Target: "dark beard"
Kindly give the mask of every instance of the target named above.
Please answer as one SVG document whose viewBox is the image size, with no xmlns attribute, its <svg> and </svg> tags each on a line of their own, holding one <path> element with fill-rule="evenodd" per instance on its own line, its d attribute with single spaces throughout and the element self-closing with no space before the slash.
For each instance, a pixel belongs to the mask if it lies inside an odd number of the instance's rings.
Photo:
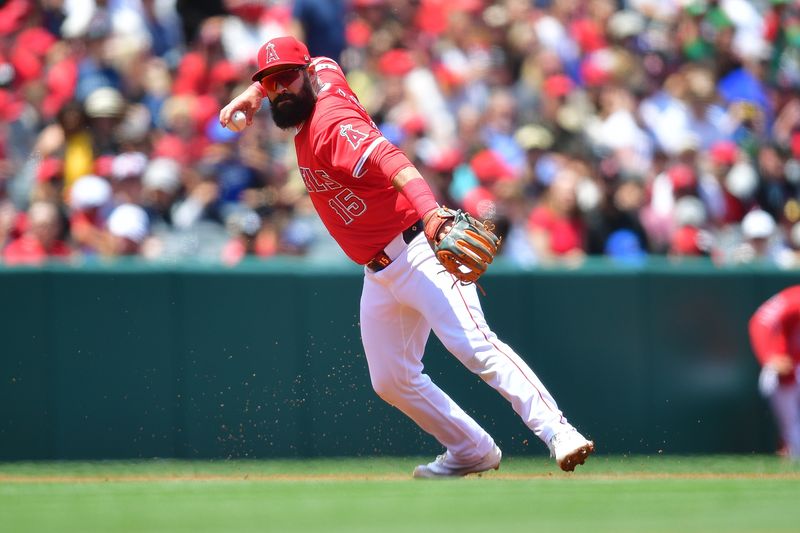
<svg viewBox="0 0 800 533">
<path fill-rule="evenodd" d="M 273 120 L 278 127 L 282 129 L 287 129 L 298 125 L 305 121 L 310 115 L 316 103 L 316 96 L 312 89 L 309 76 L 304 75 L 304 82 L 302 90 L 296 95 L 290 94 L 285 94 L 277 96 L 275 100 L 270 102 L 270 106 Z M 287 102 L 279 107 L 279 102 Z"/>
</svg>

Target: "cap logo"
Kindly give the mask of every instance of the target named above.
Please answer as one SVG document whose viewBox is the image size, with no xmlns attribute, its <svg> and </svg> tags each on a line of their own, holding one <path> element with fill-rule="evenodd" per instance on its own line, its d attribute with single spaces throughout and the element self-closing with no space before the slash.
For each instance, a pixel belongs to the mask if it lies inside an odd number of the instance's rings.
<svg viewBox="0 0 800 533">
<path fill-rule="evenodd" d="M 269 43 L 266 47 L 266 56 L 265 63 L 268 64 L 275 60 L 279 60 L 279 57 L 276 52 L 274 43 Z"/>
</svg>

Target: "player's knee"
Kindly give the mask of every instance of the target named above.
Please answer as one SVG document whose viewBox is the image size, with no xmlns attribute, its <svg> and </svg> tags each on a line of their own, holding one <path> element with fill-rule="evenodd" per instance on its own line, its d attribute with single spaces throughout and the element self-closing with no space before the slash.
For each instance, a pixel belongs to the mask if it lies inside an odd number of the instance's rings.
<svg viewBox="0 0 800 533">
<path fill-rule="evenodd" d="M 379 377 L 373 377 L 371 381 L 373 389 L 378 396 L 388 403 L 393 403 L 393 400 L 397 397 L 398 393 L 397 381 L 391 376 L 383 376 Z"/>
<path fill-rule="evenodd" d="M 378 396 L 388 403 L 395 404 L 400 399 L 407 396 L 413 389 L 410 382 L 406 380 L 390 374 L 371 377 L 372 387 Z"/>
</svg>

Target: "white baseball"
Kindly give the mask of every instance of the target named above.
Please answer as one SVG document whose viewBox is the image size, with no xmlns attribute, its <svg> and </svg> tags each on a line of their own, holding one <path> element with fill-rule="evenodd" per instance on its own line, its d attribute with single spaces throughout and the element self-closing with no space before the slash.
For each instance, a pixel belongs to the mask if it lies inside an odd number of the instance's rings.
<svg viewBox="0 0 800 533">
<path fill-rule="evenodd" d="M 232 116 L 226 127 L 230 130 L 235 132 L 239 132 L 247 127 L 246 116 L 244 112 L 237 110 Z"/>
</svg>

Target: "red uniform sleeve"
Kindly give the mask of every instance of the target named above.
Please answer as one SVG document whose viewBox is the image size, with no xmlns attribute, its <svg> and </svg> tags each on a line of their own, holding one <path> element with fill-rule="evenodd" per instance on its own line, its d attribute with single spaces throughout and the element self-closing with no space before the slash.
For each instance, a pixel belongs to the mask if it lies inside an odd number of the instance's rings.
<svg viewBox="0 0 800 533">
<path fill-rule="evenodd" d="M 401 169 L 412 165 L 404 153 L 383 137 L 366 111 L 350 88 L 340 67 L 335 61 L 325 57 L 318 57 L 312 60 L 326 96 L 317 103 L 325 106 L 316 129 L 315 144 L 322 149 L 315 150 L 334 170 L 360 179 L 370 170 L 377 170 L 389 182 Z"/>
<path fill-rule="evenodd" d="M 800 312 L 800 285 L 785 290 L 772 297 L 759 307 L 752 317 L 749 323 L 749 329 L 751 344 L 755 355 L 762 365 L 776 354 L 788 354 L 788 345 L 785 325 L 789 319 Z"/>
<path fill-rule="evenodd" d="M 357 178 L 363 177 L 369 168 L 378 168 L 388 183 L 400 170 L 412 164 L 404 154 L 389 141 L 355 109 L 339 106 L 327 117 L 317 130 L 316 144 L 321 147 L 319 154 L 333 170 Z"/>
<path fill-rule="evenodd" d="M 401 150 L 391 143 L 387 141 L 379 144 L 377 147 L 367 159 L 365 166 L 373 165 L 381 169 L 382 174 L 391 179 L 404 168 L 414 165 Z"/>
</svg>

